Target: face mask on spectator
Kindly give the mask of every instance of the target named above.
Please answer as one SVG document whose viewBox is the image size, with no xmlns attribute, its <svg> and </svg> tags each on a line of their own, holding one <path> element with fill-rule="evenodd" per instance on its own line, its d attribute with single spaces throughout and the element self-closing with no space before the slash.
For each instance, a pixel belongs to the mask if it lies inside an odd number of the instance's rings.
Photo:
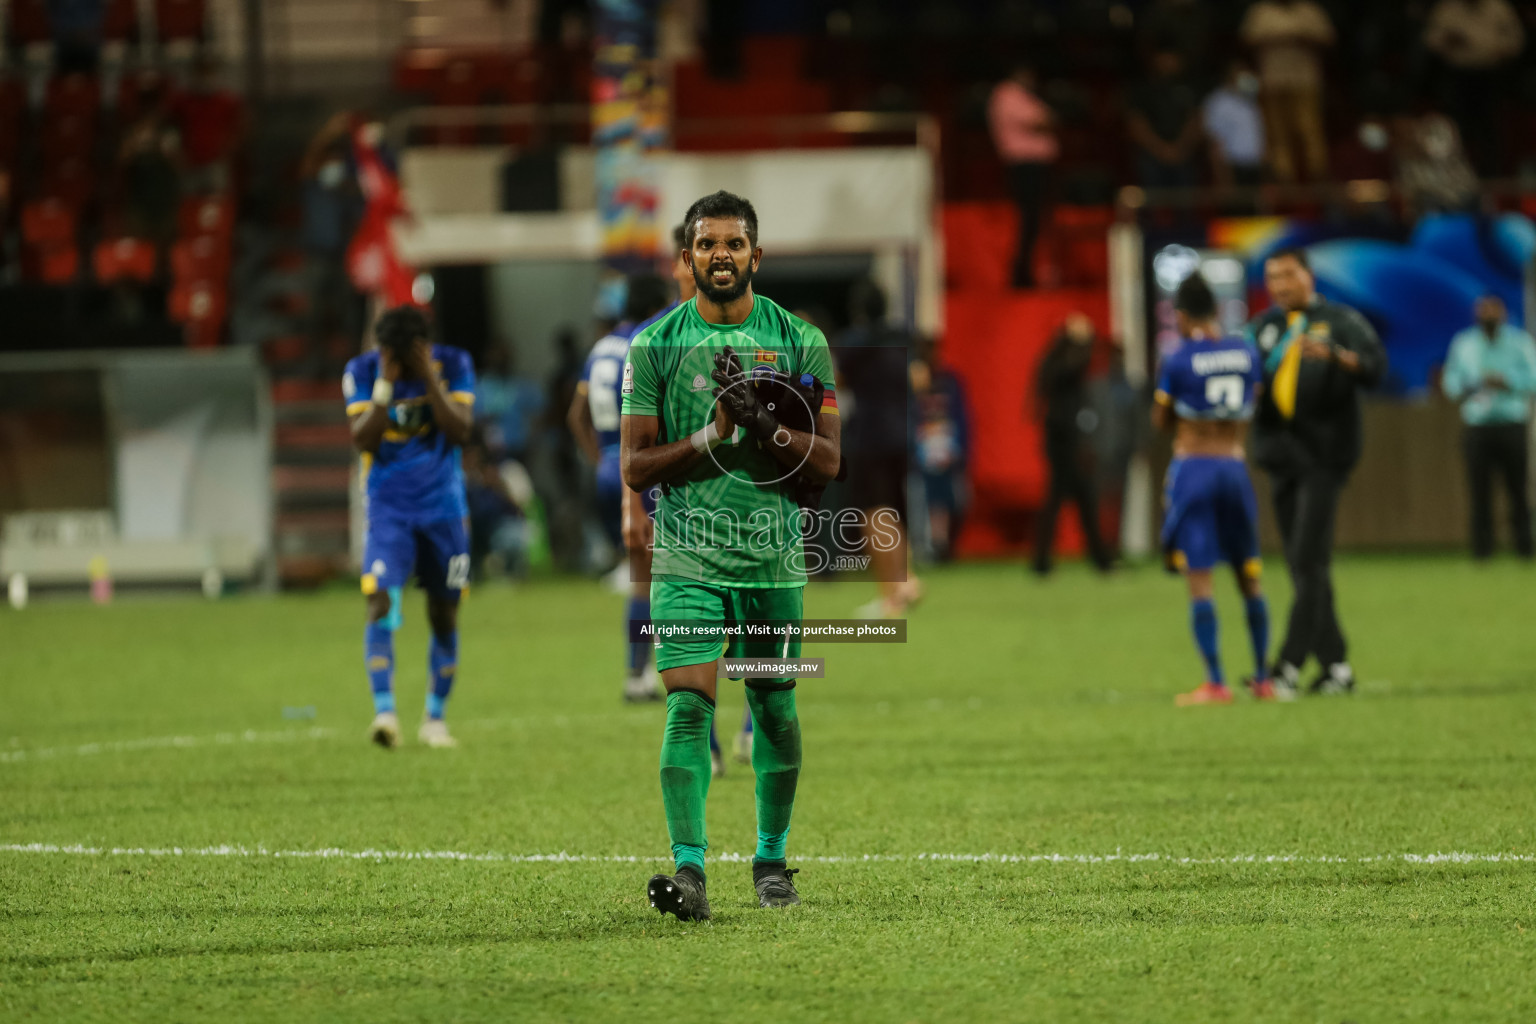
<svg viewBox="0 0 1536 1024">
<path fill-rule="evenodd" d="M 1382 152 L 1388 147 L 1389 137 L 1386 128 L 1377 122 L 1364 122 L 1359 129 L 1359 140 L 1366 149 L 1372 152 Z"/>
<path fill-rule="evenodd" d="M 345 173 L 344 164 L 339 160 L 332 160 L 322 164 L 317 176 L 320 184 L 326 188 L 335 188 L 341 184 Z"/>
<path fill-rule="evenodd" d="M 1250 72 L 1243 72 L 1237 76 L 1235 85 L 1238 91 L 1243 94 L 1250 97 L 1257 96 L 1260 90 L 1260 81 L 1257 75 Z"/>
</svg>

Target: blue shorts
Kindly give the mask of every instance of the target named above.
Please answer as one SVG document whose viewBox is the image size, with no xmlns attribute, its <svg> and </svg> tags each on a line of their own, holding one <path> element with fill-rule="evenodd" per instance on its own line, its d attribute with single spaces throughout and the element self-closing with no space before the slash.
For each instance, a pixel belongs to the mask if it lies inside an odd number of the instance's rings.
<svg viewBox="0 0 1536 1024">
<path fill-rule="evenodd" d="M 617 548 L 623 548 L 622 527 L 622 501 L 624 488 L 617 454 L 603 457 L 596 470 L 596 497 L 600 522 L 610 542 Z M 647 515 L 654 517 L 656 504 L 656 488 L 649 488 L 640 493 L 642 507 Z"/>
<path fill-rule="evenodd" d="M 1160 541 L 1170 570 L 1209 570 L 1223 560 L 1248 576 L 1258 577 L 1260 569 L 1256 498 L 1245 464 L 1241 459 L 1212 457 L 1176 458 L 1168 468 L 1164 491 L 1164 520 Z"/>
<path fill-rule="evenodd" d="M 462 517 L 421 524 L 387 519 L 369 520 L 365 537 L 361 584 L 364 594 L 405 585 L 413 574 L 421 587 L 433 596 L 457 600 L 469 581 L 470 560 L 468 528 Z"/>
</svg>

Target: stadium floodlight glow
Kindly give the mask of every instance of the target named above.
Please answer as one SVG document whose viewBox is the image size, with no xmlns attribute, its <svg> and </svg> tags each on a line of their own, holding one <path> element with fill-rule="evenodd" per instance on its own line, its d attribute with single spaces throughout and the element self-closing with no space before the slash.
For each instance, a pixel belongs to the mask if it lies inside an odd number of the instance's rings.
<svg viewBox="0 0 1536 1024">
<path fill-rule="evenodd" d="M 416 276 L 411 285 L 411 291 L 412 299 L 416 304 L 424 306 L 430 305 L 435 295 L 435 280 L 429 272 L 422 272 Z"/>
<path fill-rule="evenodd" d="M 1181 283 L 1192 274 L 1201 268 L 1201 256 L 1196 250 L 1188 246 L 1176 244 L 1170 244 L 1162 249 L 1153 257 L 1152 266 L 1154 276 L 1160 289 L 1169 293 L 1176 291 Z"/>
</svg>

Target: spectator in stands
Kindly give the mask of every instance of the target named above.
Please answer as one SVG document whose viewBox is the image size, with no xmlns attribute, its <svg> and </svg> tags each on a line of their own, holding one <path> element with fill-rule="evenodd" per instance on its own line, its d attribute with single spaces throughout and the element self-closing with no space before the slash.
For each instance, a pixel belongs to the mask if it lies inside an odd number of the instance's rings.
<svg viewBox="0 0 1536 1024">
<path fill-rule="evenodd" d="M 58 74 L 82 73 L 94 74 L 99 66 L 106 6 L 105 0 L 49 0 L 47 8 L 55 46 L 55 69 Z"/>
<path fill-rule="evenodd" d="M 1151 77 L 1132 91 L 1129 102 L 1128 131 L 1135 146 L 1138 174 L 1142 185 L 1149 188 L 1177 188 L 1194 186 L 1197 182 L 1195 155 L 1201 140 L 1198 93 L 1184 78 L 1181 59 L 1175 51 L 1161 50 L 1151 57 Z"/>
<path fill-rule="evenodd" d="M 197 58 L 190 87 L 177 98 L 172 108 L 175 120 L 181 134 L 187 173 L 185 183 L 189 191 L 196 193 L 215 193 L 227 190 L 236 151 L 244 136 L 245 116 L 243 102 L 235 92 L 220 84 L 218 61 L 208 53 Z"/>
<path fill-rule="evenodd" d="M 1295 181 L 1297 174 L 1296 151 L 1298 144 L 1309 175 L 1316 181 L 1327 175 L 1328 157 L 1322 110 L 1323 73 L 1321 52 L 1335 43 L 1335 30 L 1326 12 L 1313 0 L 1261 0 L 1248 10 L 1241 27 L 1242 39 L 1257 55 L 1267 126 L 1271 165 L 1279 181 Z"/>
<path fill-rule="evenodd" d="M 1037 75 L 1031 64 L 1019 63 L 1010 76 L 995 87 L 989 100 L 988 119 L 994 144 L 1006 168 L 1011 195 L 1018 209 L 1018 236 L 1012 273 L 1012 282 L 1015 289 L 1035 287 L 1034 253 L 1046 207 L 1051 168 L 1060 153 L 1051 108 L 1037 94 Z"/>
<path fill-rule="evenodd" d="M 1208 66 L 1214 29 L 1212 9 L 1204 0 L 1155 0 L 1137 17 L 1143 52 L 1148 55 L 1161 50 L 1171 50 L 1178 53 L 1185 69 L 1202 69 Z"/>
<path fill-rule="evenodd" d="M 1068 317 L 1040 364 L 1036 376 L 1036 398 L 1043 415 L 1044 448 L 1050 475 L 1048 494 L 1040 513 L 1033 568 L 1042 578 L 1051 572 L 1057 515 L 1064 500 L 1071 499 L 1076 504 L 1091 560 L 1102 572 L 1111 569 L 1111 556 L 1101 537 L 1098 519 L 1099 509 L 1093 475 L 1085 464 L 1089 452 L 1088 437 L 1098 425 L 1097 417 L 1088 400 L 1088 373 L 1097 332 L 1086 314 L 1075 313 Z"/>
<path fill-rule="evenodd" d="M 1397 175 L 1399 184 L 1413 213 L 1465 211 L 1475 209 L 1480 199 L 1479 182 L 1465 153 L 1457 126 L 1451 119 L 1431 108 L 1417 115 L 1400 118 L 1397 128 Z"/>
<path fill-rule="evenodd" d="M 1477 170 L 1486 176 L 1502 171 L 1499 131 L 1510 65 L 1525 47 L 1524 27 L 1508 0 L 1439 0 L 1431 10 L 1424 34 L 1425 45 L 1444 65 L 1447 109 L 1460 127 Z"/>
<path fill-rule="evenodd" d="M 122 177 L 126 226 L 132 235 L 148 239 L 159 245 L 167 244 L 174 236 L 181 193 L 181 151 L 179 137 L 171 121 L 167 97 L 161 92 L 153 95 L 140 117 L 125 132 L 118 156 L 119 171 Z"/>
<path fill-rule="evenodd" d="M 357 181 L 357 170 L 350 137 L 356 115 L 345 110 L 332 116 L 311 140 L 300 166 L 303 200 L 302 243 L 308 258 L 307 271 L 311 279 L 311 298 L 308 334 L 317 346 L 331 332 L 340 332 L 353 342 L 361 336 L 365 301 L 352 285 L 344 258 L 362 213 L 363 201 Z"/>
<path fill-rule="evenodd" d="M 1210 143 L 1209 149 L 1214 181 L 1220 186 L 1256 187 L 1262 180 L 1265 156 L 1265 134 L 1262 114 L 1257 99 L 1260 87 L 1259 78 L 1245 62 L 1235 60 L 1229 67 L 1225 81 L 1205 99 L 1202 111 L 1203 126 Z"/>
<path fill-rule="evenodd" d="M 1477 560 L 1489 558 L 1493 548 L 1492 502 L 1493 474 L 1502 476 L 1507 494 L 1513 546 L 1521 557 L 1528 560 L 1533 556 L 1531 521 L 1527 490 L 1528 440 L 1531 399 L 1536 392 L 1536 343 L 1528 332 L 1507 324 L 1504 303 L 1498 296 L 1486 295 L 1475 306 L 1476 325 L 1458 333 L 1451 343 L 1441 383 L 1446 396 L 1460 404 L 1465 429 L 1463 446 L 1469 475 L 1471 503 L 1472 551 Z"/>
<path fill-rule="evenodd" d="M 1354 132 L 1340 142 L 1335 155 L 1334 168 L 1339 177 L 1344 181 L 1367 180 L 1389 180 L 1394 176 L 1392 128 L 1388 121 L 1377 112 L 1368 112 L 1361 117 Z"/>
</svg>

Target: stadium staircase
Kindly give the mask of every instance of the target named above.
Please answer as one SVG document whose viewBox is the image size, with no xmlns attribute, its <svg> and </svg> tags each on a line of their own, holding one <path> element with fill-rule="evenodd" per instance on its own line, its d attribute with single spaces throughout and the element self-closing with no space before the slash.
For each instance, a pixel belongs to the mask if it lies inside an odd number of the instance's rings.
<svg viewBox="0 0 1536 1024">
<path fill-rule="evenodd" d="M 309 328 L 312 275 L 298 241 L 301 220 L 296 183 L 297 164 L 309 139 L 330 110 L 311 99 L 281 98 L 268 100 L 251 146 L 251 186 L 245 199 L 253 214 L 241 228 L 241 258 L 235 269 L 233 343 L 259 347 L 271 381 L 274 527 L 273 546 L 279 582 L 286 587 L 312 587 L 351 570 L 350 483 L 355 461 L 340 386 L 342 367 L 355 350 L 355 342 L 340 336 L 313 339 Z"/>
<path fill-rule="evenodd" d="M 274 382 L 272 391 L 274 418 L 273 458 L 274 540 L 279 580 L 286 587 L 315 585 L 349 571 L 351 540 L 350 514 L 351 476 L 355 458 L 339 388 L 334 382 L 288 379 Z"/>
</svg>

